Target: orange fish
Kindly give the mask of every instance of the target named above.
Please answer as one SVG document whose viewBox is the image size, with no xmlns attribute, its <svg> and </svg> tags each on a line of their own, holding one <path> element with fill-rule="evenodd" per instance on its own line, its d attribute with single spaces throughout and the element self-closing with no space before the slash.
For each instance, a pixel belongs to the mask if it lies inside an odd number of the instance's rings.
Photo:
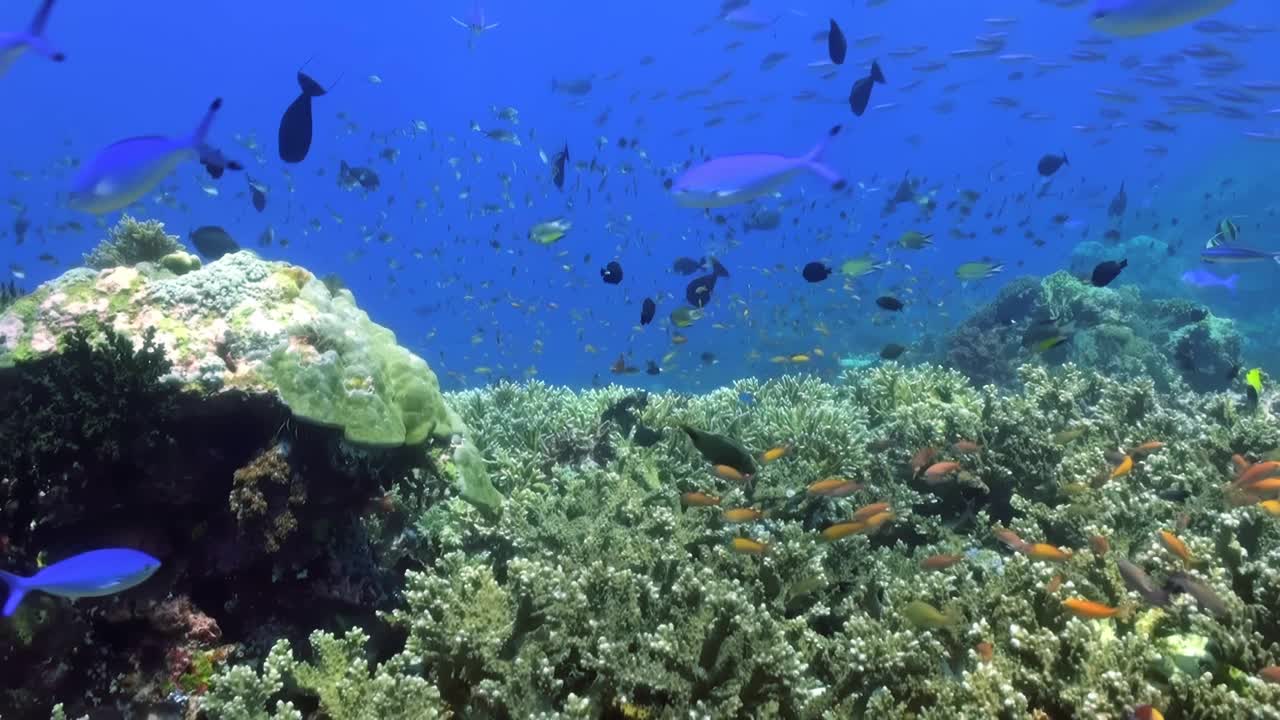
<svg viewBox="0 0 1280 720">
<path fill-rule="evenodd" d="M 990 642 L 982 641 L 975 646 L 975 650 L 979 658 L 983 662 L 992 662 L 994 655 L 994 647 Z"/>
<path fill-rule="evenodd" d="M 1181 559 L 1188 568 L 1199 563 L 1192 555 L 1189 549 L 1183 541 L 1171 532 L 1164 530 L 1160 530 L 1158 536 L 1162 543 L 1168 550 Z"/>
<path fill-rule="evenodd" d="M 1049 544 L 1045 543 L 1035 543 L 1029 545 L 1022 550 L 1023 553 L 1032 559 L 1053 562 L 1066 562 L 1072 557 L 1072 553 Z"/>
<path fill-rule="evenodd" d="M 1249 485 L 1246 489 L 1249 494 L 1263 494 L 1280 490 L 1280 477 L 1269 477 Z"/>
<path fill-rule="evenodd" d="M 1149 704 L 1145 704 L 1135 707 L 1131 714 L 1133 720 L 1164 720 L 1163 714 L 1153 706 Z"/>
<path fill-rule="evenodd" d="M 751 475 L 746 475 L 735 468 L 727 465 L 715 465 L 712 469 L 712 474 L 722 479 L 738 482 L 745 482 L 750 479 Z"/>
<path fill-rule="evenodd" d="M 860 484 L 837 477 L 833 477 L 815 482 L 808 486 L 807 493 L 811 495 L 830 497 L 845 497 L 862 488 Z"/>
<path fill-rule="evenodd" d="M 910 461 L 910 466 L 913 476 L 917 475 L 932 463 L 937 454 L 936 449 L 929 447 L 925 447 L 919 449 L 913 456 Z"/>
<path fill-rule="evenodd" d="M 974 454 L 981 451 L 982 446 L 971 440 L 962 439 L 956 441 L 951 445 L 951 449 L 955 452 L 961 454 Z"/>
<path fill-rule="evenodd" d="M 1063 608 L 1077 617 L 1089 619 L 1102 619 L 1120 616 L 1122 620 L 1127 613 L 1124 609 L 1112 607 L 1079 597 L 1063 599 L 1062 604 Z"/>
<path fill-rule="evenodd" d="M 1251 467 L 1251 463 L 1239 454 L 1233 454 L 1232 458 L 1231 458 L 1236 477 L 1238 478 Z"/>
<path fill-rule="evenodd" d="M 1057 592 L 1061 587 L 1065 581 L 1065 577 L 1061 573 L 1057 573 L 1052 577 L 1048 583 L 1046 583 L 1045 590 L 1046 594 L 1052 594 Z"/>
<path fill-rule="evenodd" d="M 784 457 L 789 454 L 792 445 L 786 444 L 782 444 L 772 448 L 762 453 L 761 458 L 762 463 L 768 464 Z"/>
<path fill-rule="evenodd" d="M 765 518 L 766 512 L 752 508 L 733 508 L 724 510 L 723 515 L 726 521 L 733 523 L 749 522 Z"/>
<path fill-rule="evenodd" d="M 1129 455 L 1134 457 L 1140 459 L 1163 448 L 1165 443 L 1157 441 L 1147 441 L 1133 448 L 1129 451 Z"/>
<path fill-rule="evenodd" d="M 1271 499 L 1273 500 L 1265 500 L 1258 503 L 1261 508 L 1273 517 L 1280 517 L 1280 500 Z"/>
<path fill-rule="evenodd" d="M 1268 682 L 1280 684 L 1280 666 L 1274 665 L 1272 666 L 1265 667 L 1258 671 L 1258 676 Z"/>
<path fill-rule="evenodd" d="M 960 470 L 959 463 L 952 461 L 935 462 L 927 468 L 924 473 L 925 481 L 931 485 L 936 485 L 942 483 L 952 475 Z"/>
<path fill-rule="evenodd" d="M 1237 487 L 1246 488 L 1266 478 L 1280 474 L 1280 462 L 1274 461 L 1266 461 L 1253 464 L 1240 474 L 1233 484 Z"/>
<path fill-rule="evenodd" d="M 993 534 L 997 539 L 1008 547 L 1018 552 L 1022 552 L 1029 547 L 1029 544 L 1020 538 L 1014 531 L 1000 527 L 994 527 Z"/>
<path fill-rule="evenodd" d="M 942 570 L 950 567 L 956 564 L 962 560 L 964 556 L 957 554 L 942 554 L 932 555 L 922 559 L 919 564 L 922 570 Z"/>
<path fill-rule="evenodd" d="M 883 511 L 870 516 L 861 522 L 865 524 L 867 532 L 874 532 L 882 525 L 894 519 L 894 514 L 889 511 Z"/>
<path fill-rule="evenodd" d="M 1089 542 L 1091 550 L 1096 556 L 1104 556 L 1108 553 L 1110 548 L 1108 539 L 1104 536 L 1095 534 L 1089 538 Z"/>
<path fill-rule="evenodd" d="M 820 535 L 825 542 L 832 542 L 854 534 L 860 534 L 866 530 L 866 524 L 863 522 L 842 522 L 831 525 L 821 531 Z"/>
<path fill-rule="evenodd" d="M 703 507 L 719 505 L 722 500 L 718 497 L 701 492 L 694 491 L 682 494 L 681 499 L 682 503 L 686 506 L 690 506 Z"/>
<path fill-rule="evenodd" d="M 730 546 L 735 553 L 761 556 L 768 552 L 768 546 L 764 543 L 748 538 L 740 537 L 736 537 L 731 540 Z"/>
<path fill-rule="evenodd" d="M 1125 455 L 1120 462 L 1110 473 L 1110 479 L 1115 479 L 1128 474 L 1132 469 L 1135 464 L 1131 455 Z"/>
<path fill-rule="evenodd" d="M 889 503 L 885 502 L 877 502 L 862 507 L 855 511 L 851 519 L 854 522 L 861 521 L 883 513 L 889 509 Z"/>
</svg>

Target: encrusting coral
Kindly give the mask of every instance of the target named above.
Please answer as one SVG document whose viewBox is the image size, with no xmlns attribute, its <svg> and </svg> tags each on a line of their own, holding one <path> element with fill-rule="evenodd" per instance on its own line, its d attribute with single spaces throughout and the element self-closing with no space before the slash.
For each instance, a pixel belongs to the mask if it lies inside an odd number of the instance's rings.
<svg viewBox="0 0 1280 720">
<path fill-rule="evenodd" d="M 1154 703 L 1170 717 L 1280 719 L 1280 688 L 1257 675 L 1280 658 L 1280 520 L 1261 506 L 1223 502 L 1233 453 L 1256 459 L 1280 446 L 1280 429 L 1266 399 L 1251 411 L 1233 394 L 1161 393 L 1153 383 L 1111 378 L 1073 366 L 1023 366 L 1017 391 L 972 387 L 954 370 L 888 365 L 847 373 L 837 385 L 791 375 L 764 383 L 749 378 L 701 397 L 654 392 L 630 404 L 636 424 L 658 429 L 661 441 L 642 446 L 607 412 L 630 394 L 618 386 L 576 393 L 538 383 L 506 384 L 449 395 L 506 498 L 502 515 L 491 520 L 455 496 L 423 509 L 413 527 L 424 566 L 408 573 L 402 606 L 383 616 L 396 633 L 374 653 L 440 708 L 468 718 L 907 717 L 926 718 L 1123 717 L 1138 704 Z M 780 446 L 751 478 L 718 478 L 685 437 L 681 424 L 733 437 L 756 453 Z M 1116 567 L 1117 558 L 1129 558 L 1163 587 L 1184 570 L 1225 605 L 1213 612 L 1188 592 L 1176 592 L 1164 607 L 1154 607 L 1127 588 Z M 278 701 L 319 702 L 329 716 L 344 716 L 311 681 L 311 690 L 260 682 L 241 692 L 244 706 L 218 717 L 260 717 Z M 877 529 L 825 543 L 818 532 L 876 501 L 888 503 L 893 517 Z M 1070 614 L 1062 601 L 1079 597 L 1133 612 L 1130 618 L 1090 619 Z M 948 482 L 926 481 L 910 467 L 925 448 L 936 462 L 956 462 L 961 470 Z M 255 673 L 235 667 L 213 682 L 211 711 Z M 834 475 L 859 486 L 843 498 L 805 492 L 812 482 Z M 355 658 L 326 674 L 370 676 L 354 638 L 339 655 Z M 1200 561 L 1189 571 L 1157 533 L 1174 530 Z M 946 608 L 938 623 L 924 627 L 909 607 Z M 998 524 L 1029 541 L 1020 552 L 992 534 Z M 1109 455 L 1119 449 L 1139 458 L 1121 473 Z M 735 523 L 724 511 L 733 507 L 761 511 Z M 697 492 L 719 504 L 681 502 L 682 493 Z M 955 559 L 932 571 L 923 560 L 941 554 Z"/>
</svg>

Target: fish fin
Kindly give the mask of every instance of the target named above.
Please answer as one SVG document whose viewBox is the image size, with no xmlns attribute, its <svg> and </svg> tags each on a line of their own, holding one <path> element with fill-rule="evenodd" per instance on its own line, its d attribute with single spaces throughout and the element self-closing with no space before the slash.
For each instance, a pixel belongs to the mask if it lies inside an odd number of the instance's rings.
<svg viewBox="0 0 1280 720">
<path fill-rule="evenodd" d="M 191 136 L 190 141 L 190 145 L 198 150 L 203 149 L 206 145 L 206 138 L 210 129 L 213 120 L 222 104 L 222 98 L 218 97 L 212 102 Z"/>
<path fill-rule="evenodd" d="M 29 33 L 33 36 L 37 37 L 42 35 L 52 10 L 55 0 L 44 0 L 29 26 Z"/>
<path fill-rule="evenodd" d="M 886 84 L 886 79 L 877 61 L 873 60 L 869 76 L 875 83 L 882 84 Z"/>
<path fill-rule="evenodd" d="M 1062 154 L 1063 162 L 1064 164 L 1069 166 L 1071 164 L 1070 163 L 1067 156 L 1064 151 Z"/>
<path fill-rule="evenodd" d="M 465 22 L 455 17 L 451 16 L 451 19 L 458 25 L 463 28 L 470 29 L 470 26 Z"/>
<path fill-rule="evenodd" d="M 846 185 L 846 181 L 833 169 L 823 163 L 822 158 L 831 142 L 842 130 L 842 125 L 835 125 L 828 133 L 803 159 L 804 165 L 807 169 L 832 184 L 834 189 L 841 189 Z"/>
<path fill-rule="evenodd" d="M 28 578 L 24 578 L 8 572 L 0 571 L 0 581 L 2 581 L 8 586 L 9 594 L 2 611 L 0 611 L 0 615 L 6 616 L 12 616 L 23 598 L 30 588 L 26 584 Z"/>
</svg>

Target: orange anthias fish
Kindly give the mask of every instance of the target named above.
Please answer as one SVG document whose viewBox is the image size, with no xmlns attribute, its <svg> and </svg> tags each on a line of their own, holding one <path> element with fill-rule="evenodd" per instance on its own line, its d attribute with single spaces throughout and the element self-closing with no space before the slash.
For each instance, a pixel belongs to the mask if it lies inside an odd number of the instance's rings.
<svg viewBox="0 0 1280 720">
<path fill-rule="evenodd" d="M 1148 455 L 1160 450 L 1164 447 L 1164 443 L 1157 441 L 1147 441 L 1129 450 L 1128 454 L 1134 458 L 1141 459 Z"/>
<path fill-rule="evenodd" d="M 982 641 L 975 646 L 975 650 L 979 658 L 983 662 L 991 662 L 994 657 L 994 647 L 990 642 Z"/>
<path fill-rule="evenodd" d="M 888 502 L 877 502 L 862 507 L 855 511 L 855 512 L 850 520 L 855 522 L 865 520 L 888 511 L 890 506 Z"/>
<path fill-rule="evenodd" d="M 1280 462 L 1274 461 L 1265 461 L 1251 465 L 1239 474 L 1233 485 L 1237 487 L 1247 489 L 1256 483 L 1273 476 L 1280 475 Z"/>
<path fill-rule="evenodd" d="M 912 457 L 909 465 L 913 476 L 917 475 L 932 463 L 937 454 L 937 450 L 931 447 L 925 447 L 919 449 Z"/>
<path fill-rule="evenodd" d="M 1163 714 L 1153 706 L 1149 704 L 1143 704 L 1135 707 L 1131 714 L 1132 720 L 1164 720 Z"/>
<path fill-rule="evenodd" d="M 682 503 L 687 506 L 704 507 L 719 505 L 721 501 L 719 497 L 700 492 L 694 491 L 682 494 L 681 499 Z"/>
<path fill-rule="evenodd" d="M 952 461 L 944 461 L 931 464 L 924 472 L 925 482 L 931 485 L 936 485 L 942 483 L 952 475 L 960 470 L 959 463 Z"/>
<path fill-rule="evenodd" d="M 1105 556 L 1110 550 L 1109 540 L 1104 535 L 1090 535 L 1089 542 L 1091 550 L 1096 556 Z"/>
<path fill-rule="evenodd" d="M 999 527 L 995 527 L 992 532 L 997 539 L 1008 547 L 1019 552 L 1023 552 L 1029 547 L 1029 543 L 1020 538 L 1015 532 L 1006 528 Z"/>
<path fill-rule="evenodd" d="M 982 446 L 972 440 L 960 439 L 952 444 L 951 448 L 954 452 L 962 454 L 975 454 L 981 451 Z"/>
<path fill-rule="evenodd" d="M 833 477 L 815 482 L 808 486 L 807 493 L 811 495 L 830 497 L 845 497 L 862 488 L 860 484 L 837 477 Z"/>
<path fill-rule="evenodd" d="M 1069 561 L 1072 556 L 1071 552 L 1067 551 L 1046 543 L 1035 543 L 1027 546 L 1022 550 L 1023 554 L 1035 560 L 1040 560 L 1052 562 L 1064 562 Z"/>
<path fill-rule="evenodd" d="M 712 474 L 722 479 L 737 482 L 745 482 L 749 480 L 751 476 L 745 474 L 733 467 L 726 465 L 715 465 L 712 469 Z"/>
<path fill-rule="evenodd" d="M 958 554 L 949 554 L 943 553 L 929 556 L 922 559 L 919 564 L 922 569 L 927 570 L 942 570 L 953 566 L 963 560 L 963 556 Z"/>
<path fill-rule="evenodd" d="M 1275 665 L 1271 666 L 1265 667 L 1258 671 L 1258 676 L 1264 680 L 1273 683 L 1280 684 L 1280 666 Z"/>
<path fill-rule="evenodd" d="M 1118 616 L 1122 619 L 1128 615 L 1127 611 L 1122 608 L 1116 608 L 1079 597 L 1073 597 L 1062 600 L 1063 608 L 1077 617 L 1089 619 L 1104 619 Z"/>
<path fill-rule="evenodd" d="M 1171 552 L 1183 561 L 1185 566 L 1190 567 L 1200 564 L 1192 555 L 1189 549 L 1183 541 L 1171 532 L 1164 530 L 1160 530 L 1158 536 L 1163 545 Z"/>
<path fill-rule="evenodd" d="M 1132 455 L 1125 455 L 1117 466 L 1111 471 L 1110 476 L 1111 479 L 1115 479 L 1128 474 L 1133 469 L 1134 463 Z"/>
<path fill-rule="evenodd" d="M 1270 515 L 1274 517 L 1280 517 L 1280 500 L 1271 499 L 1273 500 L 1265 500 L 1258 503 L 1261 508 Z"/>
<path fill-rule="evenodd" d="M 741 554 L 757 555 L 758 556 L 768 553 L 768 546 L 764 543 L 749 538 L 739 537 L 734 537 L 730 543 L 731 549 L 735 552 Z"/>
<path fill-rule="evenodd" d="M 1237 478 L 1250 468 L 1252 464 L 1240 454 L 1233 454 L 1231 459 L 1235 473 Z"/>
<path fill-rule="evenodd" d="M 724 510 L 723 515 L 726 521 L 733 523 L 739 523 L 755 521 L 764 518 L 766 514 L 765 512 L 754 508 L 733 508 Z"/>
<path fill-rule="evenodd" d="M 769 449 L 760 455 L 762 463 L 767 464 L 782 458 L 789 454 L 791 448 L 791 444 L 781 444 Z"/>
<path fill-rule="evenodd" d="M 850 535 L 860 534 L 866 530 L 865 522 L 842 522 L 831 525 L 821 531 L 820 535 L 823 541 L 828 542 L 834 542 Z"/>
</svg>

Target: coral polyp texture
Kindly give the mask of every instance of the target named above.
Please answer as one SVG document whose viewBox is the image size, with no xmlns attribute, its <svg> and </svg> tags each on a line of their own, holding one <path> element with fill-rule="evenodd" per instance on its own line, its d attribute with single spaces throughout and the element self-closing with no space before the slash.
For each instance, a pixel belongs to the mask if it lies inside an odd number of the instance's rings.
<svg viewBox="0 0 1280 720">
<path fill-rule="evenodd" d="M 327 717 L 365 717 L 326 686 L 353 685 L 353 696 L 400 718 L 399 697 L 421 697 L 422 713 L 471 718 L 1122 718 L 1148 702 L 1174 718 L 1280 718 L 1280 690 L 1264 670 L 1280 662 L 1280 507 L 1232 499 L 1233 455 L 1257 463 L 1279 454 L 1280 432 L 1270 395 L 1255 406 L 1229 393 L 1160 392 L 1153 382 L 1110 378 L 1076 366 L 1022 366 L 1014 388 L 973 387 L 960 373 L 934 366 L 887 365 L 847 373 L 834 384 L 794 375 L 763 382 L 747 379 L 701 396 L 632 392 L 616 386 L 578 393 L 534 382 L 449 394 L 506 500 L 502 516 L 491 520 L 455 496 L 420 511 L 411 530 L 423 565 L 409 571 L 400 603 L 379 619 L 382 641 L 325 636 L 304 682 L 281 680 L 295 661 L 287 644 L 214 677 L 204 706 L 214 718 L 279 718 L 284 707 L 317 707 Z M 690 442 L 683 425 L 733 438 L 759 458 L 754 476 L 717 472 Z M 847 494 L 823 495 L 810 486 L 830 477 L 849 481 Z M 1137 567 L 1152 588 L 1127 584 L 1121 562 Z M 837 536 L 823 531 L 850 521 L 863 524 Z M 657 432 L 657 442 L 637 442 L 643 427 Z"/>
</svg>

